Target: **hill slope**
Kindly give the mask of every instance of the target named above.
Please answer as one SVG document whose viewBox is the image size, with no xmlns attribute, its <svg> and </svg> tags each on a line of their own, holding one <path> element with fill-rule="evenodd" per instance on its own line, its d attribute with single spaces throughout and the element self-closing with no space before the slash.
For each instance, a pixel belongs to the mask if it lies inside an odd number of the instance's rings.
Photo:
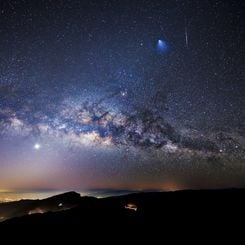
<svg viewBox="0 0 245 245">
<path fill-rule="evenodd" d="M 93 228 L 94 229 L 103 227 L 107 224 L 112 227 L 117 227 L 125 226 L 131 228 L 155 224 L 172 225 L 185 226 L 187 221 L 194 223 L 211 222 L 214 226 L 224 222 L 233 220 L 234 222 L 238 220 L 243 221 L 245 217 L 245 190 L 241 189 L 232 189 L 228 190 L 211 190 L 189 191 L 184 191 L 161 193 L 141 193 L 122 196 L 98 199 L 93 197 L 81 197 L 75 193 L 70 193 L 47 199 L 42 201 L 38 201 L 40 206 L 36 205 L 35 207 L 55 207 L 52 211 L 58 211 L 57 205 L 62 199 L 63 203 L 71 201 L 68 206 L 77 205 L 72 208 L 63 210 L 59 212 L 49 212 L 42 214 L 41 213 L 23 216 L 4 221 L 0 225 L 15 224 L 29 224 L 27 225 L 37 224 L 48 225 L 53 224 L 57 225 L 64 224 L 73 224 L 86 226 L 87 229 Z M 34 205 L 31 200 L 24 204 L 30 205 Z M 19 202 L 20 206 L 23 206 L 23 202 Z"/>
<path fill-rule="evenodd" d="M 51 197 L 46 199 L 40 200 L 24 200 L 6 203 L 0 203 L 0 221 L 3 221 L 11 218 L 16 217 L 38 213 L 42 214 L 43 213 L 52 211 L 53 212 L 64 210 L 75 207 L 76 206 L 80 203 L 80 196 L 78 193 L 72 192 L 69 192 L 62 194 Z"/>
</svg>

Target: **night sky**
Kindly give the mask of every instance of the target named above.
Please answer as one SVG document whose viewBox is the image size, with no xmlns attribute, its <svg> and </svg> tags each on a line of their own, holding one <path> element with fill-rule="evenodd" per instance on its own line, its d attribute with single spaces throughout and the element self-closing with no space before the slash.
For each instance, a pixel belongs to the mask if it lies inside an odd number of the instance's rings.
<svg viewBox="0 0 245 245">
<path fill-rule="evenodd" d="M 53 0 L 2 0 L 0 4 L 0 189 L 62 189 L 85 190 L 91 189 L 170 190 L 189 188 L 210 188 L 245 187 L 245 16 L 245 2 L 241 0 L 110 0 Z"/>
</svg>

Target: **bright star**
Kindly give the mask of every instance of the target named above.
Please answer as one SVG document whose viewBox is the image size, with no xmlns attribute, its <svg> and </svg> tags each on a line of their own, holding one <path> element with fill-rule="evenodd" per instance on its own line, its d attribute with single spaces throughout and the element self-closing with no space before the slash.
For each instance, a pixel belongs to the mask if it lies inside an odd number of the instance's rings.
<svg viewBox="0 0 245 245">
<path fill-rule="evenodd" d="M 37 143 L 34 145 L 34 149 L 37 150 L 39 150 L 41 147 L 41 145 Z"/>
<path fill-rule="evenodd" d="M 126 91 L 121 91 L 120 93 L 122 97 L 128 96 L 127 95 L 127 91 L 125 90 Z"/>
</svg>

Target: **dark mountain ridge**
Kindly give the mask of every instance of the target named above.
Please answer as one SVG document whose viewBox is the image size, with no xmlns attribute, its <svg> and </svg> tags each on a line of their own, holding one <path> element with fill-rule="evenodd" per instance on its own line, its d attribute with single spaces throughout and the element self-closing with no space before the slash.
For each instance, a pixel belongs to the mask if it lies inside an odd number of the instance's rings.
<svg viewBox="0 0 245 245">
<path fill-rule="evenodd" d="M 18 207 L 24 214 L 23 210 L 27 210 L 26 206 L 33 208 L 38 207 L 46 208 L 46 213 L 37 212 L 32 214 L 30 213 L 23 216 L 10 219 L 0 223 L 0 226 L 11 224 L 23 224 L 30 225 L 34 224 L 43 225 L 48 225 L 52 224 L 59 225 L 80 225 L 88 229 L 105 227 L 106 223 L 110 227 L 124 227 L 131 228 L 149 226 L 156 224 L 169 225 L 181 225 L 186 226 L 187 221 L 196 224 L 207 222 L 212 225 L 218 225 L 229 220 L 233 222 L 239 220 L 243 222 L 245 215 L 245 189 L 228 189 L 226 190 L 196 190 L 169 192 L 159 192 L 139 193 L 103 198 L 99 199 L 94 197 L 80 197 L 80 195 L 74 192 L 67 193 L 39 201 L 22 201 L 13 203 L 5 204 L 5 210 L 8 205 Z M 64 207 L 58 207 L 62 200 Z M 0 211 L 4 210 L 0 204 Z"/>
<path fill-rule="evenodd" d="M 40 200 L 24 200 L 16 201 L 12 202 L 0 203 L 0 221 L 3 221 L 11 218 L 38 213 L 44 213 L 52 211 L 53 212 L 64 210 L 75 207 L 76 206 L 80 203 L 80 194 L 79 194 L 75 192 L 69 192 L 58 195 L 55 195 L 55 196 Z"/>
</svg>

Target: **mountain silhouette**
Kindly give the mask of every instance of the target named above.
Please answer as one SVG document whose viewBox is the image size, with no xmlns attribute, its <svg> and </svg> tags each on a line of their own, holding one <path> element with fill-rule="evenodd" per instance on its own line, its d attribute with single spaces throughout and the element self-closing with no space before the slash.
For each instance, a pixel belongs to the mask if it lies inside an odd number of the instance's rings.
<svg viewBox="0 0 245 245">
<path fill-rule="evenodd" d="M 36 224 L 43 225 L 60 225 L 64 224 L 69 225 L 86 225 L 86 229 L 100 229 L 109 223 L 109 227 L 126 227 L 130 229 L 137 227 L 151 226 L 155 224 L 170 225 L 186 226 L 186 221 L 196 224 L 207 222 L 212 225 L 218 225 L 229 220 L 229 222 L 238 222 L 237 220 L 243 221 L 245 217 L 245 189 L 228 189 L 226 190 L 196 190 L 169 192 L 156 192 L 128 194 L 128 195 L 103 198 L 87 197 L 80 197 L 80 195 L 74 192 L 67 193 L 39 201 L 22 201 L 6 204 L 0 204 L 1 215 L 5 212 L 10 216 L 15 218 L 6 220 L 0 223 L 0 226 L 11 224 L 20 225 L 25 224 L 32 225 Z M 38 212 L 30 213 L 30 209 L 34 210 L 38 208 L 45 209 L 46 213 Z M 63 207 L 58 205 L 63 202 Z"/>
<path fill-rule="evenodd" d="M 41 200 L 23 200 L 6 203 L 0 203 L 0 221 L 2 221 L 15 217 L 20 217 L 25 215 L 29 215 L 39 213 L 54 212 L 68 209 L 72 208 L 76 206 L 80 203 L 80 194 L 79 194 L 75 192 L 68 192 L 63 194 L 62 194 Z"/>
</svg>

